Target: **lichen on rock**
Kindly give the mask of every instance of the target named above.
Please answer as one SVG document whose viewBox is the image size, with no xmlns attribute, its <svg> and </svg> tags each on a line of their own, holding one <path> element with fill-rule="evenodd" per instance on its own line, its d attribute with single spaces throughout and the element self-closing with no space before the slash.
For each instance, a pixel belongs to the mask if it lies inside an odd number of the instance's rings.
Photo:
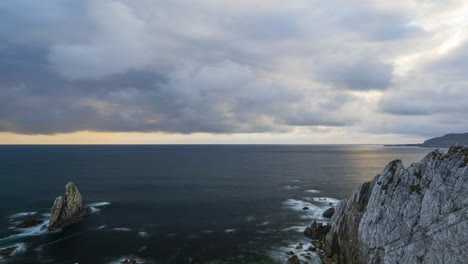
<svg viewBox="0 0 468 264">
<path fill-rule="evenodd" d="M 328 263 L 370 264 L 389 263 L 418 263 L 433 264 L 444 263 L 449 264 L 464 263 L 468 258 L 468 168 L 466 164 L 468 157 L 468 147 L 454 146 L 445 153 L 439 150 L 433 151 L 420 161 L 407 168 L 398 160 L 393 161 L 378 175 L 371 181 L 362 184 L 355 190 L 350 198 L 341 202 L 335 209 L 335 213 L 331 219 L 331 227 L 323 241 L 323 260 Z"/>
<path fill-rule="evenodd" d="M 80 193 L 77 188 L 73 182 L 69 182 L 66 186 L 66 191 L 64 196 L 57 197 L 55 200 L 51 210 L 51 214 L 49 222 L 48 229 L 50 231 L 56 230 L 62 228 L 79 220 L 83 216 L 91 212 L 90 208 L 82 205 L 82 198 Z"/>
</svg>

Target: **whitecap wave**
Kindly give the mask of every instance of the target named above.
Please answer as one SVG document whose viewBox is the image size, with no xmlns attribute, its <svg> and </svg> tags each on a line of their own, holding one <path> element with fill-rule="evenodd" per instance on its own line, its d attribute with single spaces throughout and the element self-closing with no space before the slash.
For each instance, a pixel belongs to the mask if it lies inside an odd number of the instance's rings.
<svg viewBox="0 0 468 264">
<path fill-rule="evenodd" d="M 283 202 L 284 206 L 293 210 L 302 212 L 304 214 L 300 217 L 305 219 L 324 220 L 328 220 L 322 216 L 323 212 L 327 209 L 332 206 L 336 206 L 339 200 L 332 198 L 321 197 L 317 197 L 303 200 L 293 199 L 289 199 Z"/>
<path fill-rule="evenodd" d="M 92 207 L 97 207 L 106 206 L 112 204 L 109 202 L 95 202 L 97 203 L 91 203 L 86 205 Z"/>
<path fill-rule="evenodd" d="M 224 232 L 227 233 L 233 233 L 237 231 L 237 229 L 225 229 Z"/>
<path fill-rule="evenodd" d="M 265 222 L 257 224 L 256 226 L 265 226 L 270 224 L 270 222 L 269 221 L 265 221 Z"/>
<path fill-rule="evenodd" d="M 147 237 L 150 235 L 145 231 L 139 231 L 138 234 L 140 237 Z"/>
<path fill-rule="evenodd" d="M 308 225 L 303 224 L 305 225 L 297 226 L 293 226 L 285 228 L 282 229 L 283 233 L 285 231 L 293 231 L 302 233 L 304 231 L 307 226 Z"/>
<path fill-rule="evenodd" d="M 132 230 L 132 229 L 124 227 L 119 227 L 111 229 L 114 231 L 127 232 L 131 232 Z"/>
<path fill-rule="evenodd" d="M 326 204 L 326 205 L 335 206 L 341 201 L 338 199 L 327 197 L 307 197 L 306 200 L 311 201 L 315 203 Z"/>
<path fill-rule="evenodd" d="M 102 209 L 97 208 L 100 207 L 106 206 L 112 204 L 109 202 L 98 202 L 94 203 L 91 203 L 86 205 L 90 207 L 92 211 L 90 212 L 94 213 L 98 212 Z"/>
<path fill-rule="evenodd" d="M 23 218 L 29 216 L 35 215 L 38 213 L 35 211 L 31 212 L 22 212 L 13 214 L 9 216 L 10 220 L 18 219 L 19 218 Z"/>
<path fill-rule="evenodd" d="M 310 190 L 306 190 L 305 192 L 309 193 L 313 193 L 316 194 L 321 192 L 319 190 L 311 189 Z"/>
</svg>

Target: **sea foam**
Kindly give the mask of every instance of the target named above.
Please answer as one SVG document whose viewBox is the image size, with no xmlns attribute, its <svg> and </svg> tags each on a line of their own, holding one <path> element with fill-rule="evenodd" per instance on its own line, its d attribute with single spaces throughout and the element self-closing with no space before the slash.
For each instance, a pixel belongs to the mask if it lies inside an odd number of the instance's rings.
<svg viewBox="0 0 468 264">
<path fill-rule="evenodd" d="M 37 212 L 35 211 L 31 212 L 22 212 L 13 214 L 9 216 L 10 220 L 18 219 L 19 218 L 23 218 L 29 216 L 31 216 L 37 214 Z"/>
</svg>

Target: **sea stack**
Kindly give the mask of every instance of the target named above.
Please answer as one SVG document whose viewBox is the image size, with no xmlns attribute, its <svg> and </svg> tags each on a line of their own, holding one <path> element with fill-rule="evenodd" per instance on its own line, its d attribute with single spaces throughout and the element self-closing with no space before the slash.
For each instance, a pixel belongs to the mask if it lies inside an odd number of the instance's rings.
<svg viewBox="0 0 468 264">
<path fill-rule="evenodd" d="M 91 208 L 82 205 L 82 200 L 81 195 L 77 188 L 73 182 L 66 183 L 66 191 L 64 196 L 57 197 L 54 202 L 53 206 L 51 210 L 51 214 L 49 223 L 48 228 L 49 231 L 60 229 L 77 221 L 83 216 L 91 212 Z"/>
<path fill-rule="evenodd" d="M 371 181 L 360 185 L 347 200 L 342 201 L 337 207 L 331 219 L 330 229 L 324 238 L 318 241 L 325 253 L 321 256 L 325 263 L 346 264 L 414 263 L 437 264 L 441 263 L 450 264 L 466 263 L 468 256 L 468 147 L 453 146 L 446 153 L 437 149 L 430 153 L 421 161 L 405 168 L 400 160 L 391 161 L 383 171 Z"/>
</svg>

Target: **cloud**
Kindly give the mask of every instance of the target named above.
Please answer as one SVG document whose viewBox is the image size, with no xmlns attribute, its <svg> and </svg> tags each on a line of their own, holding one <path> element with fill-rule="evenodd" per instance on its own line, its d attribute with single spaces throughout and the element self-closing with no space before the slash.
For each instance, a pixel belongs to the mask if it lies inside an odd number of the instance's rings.
<svg viewBox="0 0 468 264">
<path fill-rule="evenodd" d="M 457 18 L 465 6 L 462 1 L 422 3 L 416 0 L 407 2 L 354 0 L 350 1 L 299 0 L 294 2 L 258 0 L 216 1 L 207 0 L 185 1 L 121 0 L 87 1 L 37 1 L 19 0 L 0 3 L 0 46 L 0 131 L 30 134 L 48 134 L 90 130 L 95 131 L 191 133 L 198 132 L 221 133 L 252 133 L 263 132 L 286 133 L 299 129 L 312 129 L 323 131 L 365 131 L 370 134 L 395 133 L 420 135 L 416 128 L 423 127 L 434 133 L 446 130 L 468 128 L 452 117 L 467 114 L 467 80 L 462 69 L 466 68 L 467 47 L 453 29 L 465 22 Z M 434 26 L 441 20 L 450 22 L 451 26 Z M 434 129 L 429 129 L 430 120 L 434 120 Z M 402 117 L 406 122 L 395 122 Z"/>
<path fill-rule="evenodd" d="M 332 65 L 327 65 L 320 70 L 320 76 L 324 81 L 328 81 L 334 84 L 338 88 L 354 90 L 371 90 L 375 89 L 377 90 L 386 89 L 390 86 L 392 78 L 392 65 L 383 63 L 371 57 L 372 58 L 361 58 L 353 61 L 341 62 L 336 62 Z"/>
<path fill-rule="evenodd" d="M 464 69 L 468 66 L 467 57 L 468 59 L 468 41 L 444 56 L 439 56 L 431 60 L 416 70 L 410 75 L 399 80 L 398 84 L 400 88 L 395 90 L 383 97 L 380 103 L 380 107 L 383 112 L 396 115 L 410 115 L 414 116 L 421 115 L 448 114 L 468 114 L 468 77 Z"/>
<path fill-rule="evenodd" d="M 60 43 L 52 46 L 49 57 L 52 67 L 65 78 L 70 79 L 97 79 L 113 74 L 124 73 L 131 70 L 145 69 L 153 58 L 152 53 L 157 51 L 151 49 L 151 44 L 146 36 L 145 27 L 145 22 L 140 19 L 133 14 L 131 8 L 122 3 L 113 1 L 101 1 L 99 2 L 92 2 L 88 8 L 86 19 L 89 19 L 96 29 L 85 43 Z"/>
<path fill-rule="evenodd" d="M 231 62 L 226 62 L 215 65 L 176 71 L 165 80 L 148 73 L 128 73 L 97 82 L 81 81 L 62 81 L 61 85 L 64 89 L 45 94 L 34 93 L 40 84 L 27 84 L 0 90 L 1 105 L 0 117 L 8 122 L 0 123 L 0 130 L 21 133 L 60 133 L 84 130 L 107 131 L 159 131 L 183 133 L 204 132 L 218 133 L 253 132 L 284 132 L 290 130 L 289 126 L 342 126 L 351 122 L 338 115 L 330 115 L 328 110 L 335 110 L 339 107 L 329 98 L 321 98 L 315 95 L 318 106 L 309 105 L 313 95 L 303 97 L 309 92 L 301 89 L 293 90 L 255 75 L 250 69 Z M 348 98 L 333 98 L 344 104 Z"/>
</svg>

